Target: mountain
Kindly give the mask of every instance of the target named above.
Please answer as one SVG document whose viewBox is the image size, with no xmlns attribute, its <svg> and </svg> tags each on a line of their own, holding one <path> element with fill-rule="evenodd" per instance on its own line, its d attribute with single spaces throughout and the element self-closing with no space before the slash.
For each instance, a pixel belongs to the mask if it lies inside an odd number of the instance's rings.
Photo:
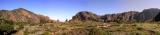
<svg viewBox="0 0 160 35">
<path fill-rule="evenodd" d="M 0 17 L 1 21 L 5 21 L 3 20 L 7 21 L 18 22 L 24 22 L 22 23 L 26 22 L 29 23 L 27 22 L 32 23 L 42 23 L 49 22 L 53 21 L 49 19 L 49 17 L 41 15 L 36 14 L 23 8 L 17 8 L 19 9 L 9 10 L 0 10 Z"/>
<path fill-rule="evenodd" d="M 151 8 L 149 9 L 145 9 L 141 12 L 133 11 L 126 12 L 114 14 L 109 14 L 101 15 L 97 15 L 88 11 L 82 11 L 78 13 L 74 16 L 73 17 L 71 20 L 85 21 L 92 21 L 105 22 L 131 22 L 135 21 L 138 22 L 142 22 L 155 21 L 159 21 L 160 17 L 159 18 L 160 14 L 160 9 L 156 8 Z"/>
<path fill-rule="evenodd" d="M 126 21 L 130 21 L 131 17 L 132 16 L 140 12 L 133 11 L 121 13 L 115 14 L 111 14 L 101 15 L 97 15 L 91 12 L 87 11 L 82 11 L 78 13 L 74 16 L 73 17 L 71 20 L 72 21 L 76 21 L 74 20 L 79 21 L 92 21 L 105 22 L 115 22 L 124 21 L 122 22 Z"/>
<path fill-rule="evenodd" d="M 71 21 L 100 21 L 100 16 L 97 15 L 91 12 L 87 11 L 82 11 L 76 14 L 76 15 L 72 17 Z"/>
<path fill-rule="evenodd" d="M 55 21 L 52 20 L 47 16 L 36 14 L 23 8 L 17 8 L 19 9 L 9 10 L 0 10 L 0 34 L 3 35 L 10 35 L 15 33 L 21 30 L 22 29 L 28 28 L 26 27 L 25 26 L 29 25 L 30 26 L 35 25 L 39 26 L 41 24 L 53 23 Z M 33 29 L 31 28 L 29 27 L 29 29 Z"/>
<path fill-rule="evenodd" d="M 137 21 L 143 21 L 141 22 L 146 21 L 153 21 L 156 16 L 160 13 L 160 9 L 156 8 L 151 8 L 149 9 L 145 9 L 140 13 L 135 15 L 133 19 L 135 19 Z"/>
</svg>

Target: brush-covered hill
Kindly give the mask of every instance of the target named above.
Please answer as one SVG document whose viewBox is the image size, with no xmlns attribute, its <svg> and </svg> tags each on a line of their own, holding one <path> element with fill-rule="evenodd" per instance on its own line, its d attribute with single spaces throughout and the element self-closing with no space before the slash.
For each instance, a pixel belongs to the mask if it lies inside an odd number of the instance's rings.
<svg viewBox="0 0 160 35">
<path fill-rule="evenodd" d="M 28 29 L 26 30 L 31 29 L 33 29 L 31 30 L 36 29 L 31 27 L 35 27 L 35 25 L 39 27 L 39 31 L 41 31 L 45 29 L 46 28 L 40 28 L 39 25 L 42 25 L 48 23 L 53 23 L 54 21 L 49 18 L 49 17 L 37 14 L 34 13 L 23 8 L 17 8 L 19 9 L 9 10 L 0 10 L 0 35 L 10 35 L 20 31 L 23 30 Z"/>
<path fill-rule="evenodd" d="M 27 22 L 32 23 L 43 23 L 52 22 L 52 19 L 51 21 L 49 17 L 37 14 L 34 13 L 23 8 L 17 8 L 19 9 L 9 10 L 0 10 L 0 19 L 1 23 L 7 21 L 19 22 L 23 22 L 24 23 L 26 22 L 29 23 Z"/>
</svg>

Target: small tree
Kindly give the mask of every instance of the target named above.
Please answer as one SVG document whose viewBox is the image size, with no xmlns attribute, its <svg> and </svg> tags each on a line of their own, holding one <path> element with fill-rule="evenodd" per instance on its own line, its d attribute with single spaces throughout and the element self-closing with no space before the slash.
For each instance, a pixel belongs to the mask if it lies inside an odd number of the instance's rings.
<svg viewBox="0 0 160 35">
<path fill-rule="evenodd" d="M 68 22 L 68 19 L 66 19 L 65 22 Z"/>
</svg>

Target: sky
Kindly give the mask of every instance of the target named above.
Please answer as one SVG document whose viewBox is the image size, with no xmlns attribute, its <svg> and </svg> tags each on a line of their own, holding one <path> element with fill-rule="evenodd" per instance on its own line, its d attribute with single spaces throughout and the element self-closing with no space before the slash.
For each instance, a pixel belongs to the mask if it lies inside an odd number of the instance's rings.
<svg viewBox="0 0 160 35">
<path fill-rule="evenodd" d="M 69 20 L 70 19 L 77 13 L 81 11 L 90 11 L 99 15 L 110 14 L 125 12 L 130 11 L 137 11 L 141 12 L 143 9 L 154 8 L 160 8 L 160 0 L 0 0 L 0 9 L 12 10 L 18 8 L 24 8 L 37 14 L 41 14 L 49 17 L 52 19 L 56 20 L 65 21 L 67 19 Z"/>
</svg>

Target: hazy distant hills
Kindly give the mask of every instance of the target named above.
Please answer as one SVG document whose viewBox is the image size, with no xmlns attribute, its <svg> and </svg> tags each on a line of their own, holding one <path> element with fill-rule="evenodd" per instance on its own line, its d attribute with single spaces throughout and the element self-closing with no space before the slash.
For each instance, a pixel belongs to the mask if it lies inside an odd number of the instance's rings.
<svg viewBox="0 0 160 35">
<path fill-rule="evenodd" d="M 142 12 L 132 11 L 121 13 L 113 14 L 109 14 L 101 15 L 99 16 L 95 14 L 88 11 L 82 11 L 78 13 L 74 16 L 72 17 L 71 21 L 76 21 L 74 20 L 78 21 L 76 20 L 83 21 L 94 21 L 107 22 L 128 22 L 137 21 L 135 22 L 139 21 L 137 22 L 143 22 L 154 21 L 158 21 L 160 17 L 159 18 L 160 13 L 159 15 L 160 11 L 160 9 L 155 8 L 152 8 L 148 9 L 144 9 Z"/>
<path fill-rule="evenodd" d="M 8 21 L 17 22 L 30 23 L 42 23 L 51 22 L 53 21 L 49 19 L 49 17 L 41 15 L 36 14 L 23 8 L 17 8 L 19 9 L 9 10 L 0 10 L 0 19 L 1 23 L 4 22 Z"/>
</svg>

